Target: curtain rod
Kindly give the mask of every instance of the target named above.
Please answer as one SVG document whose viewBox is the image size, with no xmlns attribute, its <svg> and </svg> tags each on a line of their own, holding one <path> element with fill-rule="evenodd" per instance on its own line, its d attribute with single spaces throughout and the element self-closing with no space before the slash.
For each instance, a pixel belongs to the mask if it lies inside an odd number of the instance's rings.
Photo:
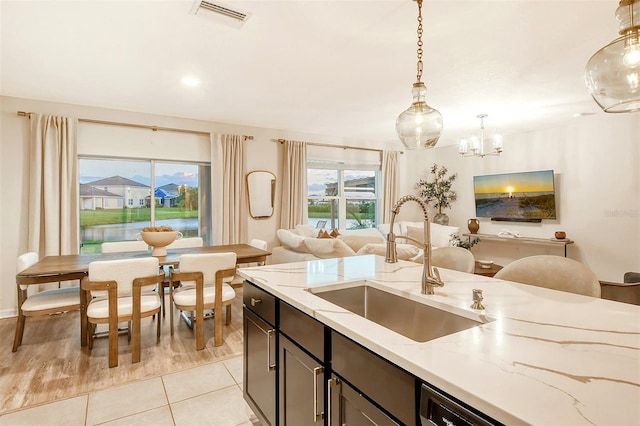
<svg viewBox="0 0 640 426">
<path fill-rule="evenodd" d="M 210 136 L 210 132 L 175 128 L 155 126 L 138 124 L 131 123 L 127 123 L 108 121 L 89 119 L 78 118 L 78 121 L 81 122 L 119 126 L 128 127 L 149 129 L 153 131 L 166 131 L 204 135 Z M 17 111 L 18 116 L 25 116 L 29 117 L 34 112 Z M 249 135 L 243 135 L 245 140 L 253 140 L 253 136 Z"/>
<path fill-rule="evenodd" d="M 356 150 L 372 151 L 381 153 L 384 151 L 380 149 L 379 149 L 360 147 L 340 145 L 325 144 L 319 143 L 306 142 L 307 145 L 324 147 L 335 148 L 349 149 Z M 281 144 L 285 142 L 285 139 L 277 139 L 277 142 L 281 143 Z"/>
</svg>

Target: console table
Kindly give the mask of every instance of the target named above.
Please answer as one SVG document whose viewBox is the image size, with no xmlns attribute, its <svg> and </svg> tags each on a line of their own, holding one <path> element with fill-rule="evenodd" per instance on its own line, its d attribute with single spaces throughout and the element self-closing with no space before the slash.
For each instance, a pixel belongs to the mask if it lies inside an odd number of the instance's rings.
<svg viewBox="0 0 640 426">
<path fill-rule="evenodd" d="M 569 239 L 559 240 L 550 238 L 548 239 L 544 238 L 524 237 L 503 237 L 493 234 L 477 234 L 465 233 L 461 235 L 468 237 L 470 243 L 472 238 L 476 237 L 481 240 L 485 239 L 485 240 L 505 242 L 512 242 L 528 244 L 539 244 L 548 245 L 563 246 L 564 252 L 564 257 L 567 257 L 567 246 L 574 243 L 574 241 Z"/>
</svg>

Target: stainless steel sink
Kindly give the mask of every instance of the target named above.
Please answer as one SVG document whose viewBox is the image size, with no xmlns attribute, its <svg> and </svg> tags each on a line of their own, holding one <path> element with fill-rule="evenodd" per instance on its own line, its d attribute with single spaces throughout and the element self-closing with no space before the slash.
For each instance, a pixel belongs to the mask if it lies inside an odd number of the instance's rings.
<svg viewBox="0 0 640 426">
<path fill-rule="evenodd" d="M 483 323 L 465 317 L 366 285 L 358 285 L 353 287 L 329 290 L 315 289 L 310 291 L 319 297 L 415 341 L 424 342 L 477 326 Z"/>
</svg>

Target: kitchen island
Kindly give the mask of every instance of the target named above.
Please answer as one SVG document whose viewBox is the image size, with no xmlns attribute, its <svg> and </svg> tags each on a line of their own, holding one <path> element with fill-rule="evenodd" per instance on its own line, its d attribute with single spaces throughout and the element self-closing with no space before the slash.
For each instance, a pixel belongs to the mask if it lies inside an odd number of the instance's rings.
<svg viewBox="0 0 640 426">
<path fill-rule="evenodd" d="M 492 419 L 505 424 L 563 424 L 639 425 L 640 418 L 640 307 L 448 270 L 439 269 L 446 286 L 436 289 L 436 295 L 420 295 L 420 280 L 422 265 L 410 262 L 386 263 L 382 257 L 370 255 L 240 269 L 238 273 L 250 283 L 425 382 L 435 387 Z M 415 341 L 318 297 L 313 291 L 351 286 L 363 281 L 370 286 L 477 321 L 480 325 L 426 342 Z M 484 310 L 471 309 L 473 289 L 482 289 Z"/>
</svg>

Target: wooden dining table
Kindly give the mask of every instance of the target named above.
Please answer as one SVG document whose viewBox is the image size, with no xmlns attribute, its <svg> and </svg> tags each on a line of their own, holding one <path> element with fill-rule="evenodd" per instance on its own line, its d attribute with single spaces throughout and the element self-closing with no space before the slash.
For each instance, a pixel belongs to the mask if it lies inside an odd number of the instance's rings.
<svg viewBox="0 0 640 426">
<path fill-rule="evenodd" d="M 20 285 L 31 285 L 80 279 L 87 275 L 90 263 L 96 261 L 142 258 L 151 256 L 150 252 L 120 252 L 116 253 L 68 255 L 46 256 L 35 264 L 16 275 L 16 283 Z M 235 252 L 237 256 L 237 264 L 260 262 L 265 262 L 271 252 L 256 248 L 247 244 L 231 244 L 229 245 L 221 245 L 198 247 L 167 249 L 167 256 L 157 257 L 161 266 L 178 266 L 181 254 L 215 253 Z M 81 313 L 80 317 L 81 327 L 81 346 L 87 346 L 86 308 L 88 303 L 88 296 L 85 291 L 80 291 L 80 297 Z M 215 318 L 222 318 L 219 314 Z"/>
</svg>

